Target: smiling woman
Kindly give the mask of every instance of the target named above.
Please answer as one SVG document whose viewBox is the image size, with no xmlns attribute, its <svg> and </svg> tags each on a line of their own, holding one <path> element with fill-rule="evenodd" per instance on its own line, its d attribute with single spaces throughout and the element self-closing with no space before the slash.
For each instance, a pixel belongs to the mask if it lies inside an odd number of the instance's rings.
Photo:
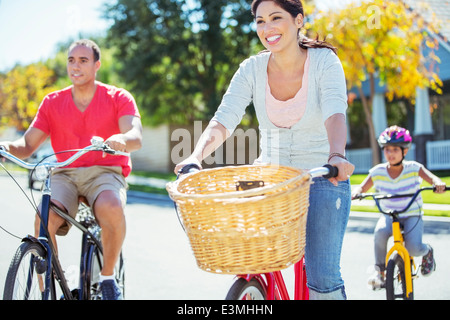
<svg viewBox="0 0 450 320">
<path fill-rule="evenodd" d="M 300 1 L 295 0 L 291 1 L 287 0 L 288 1 L 273 1 L 280 8 L 284 9 L 282 11 L 278 10 L 273 11 L 270 17 L 265 17 L 270 19 L 268 20 L 283 20 L 287 18 L 283 11 L 288 14 L 297 26 L 297 31 L 296 35 L 300 46 L 305 49 L 308 48 L 319 48 L 324 47 L 328 48 L 332 50 L 336 53 L 336 48 L 330 44 L 324 41 L 319 40 L 318 37 L 316 39 L 312 39 L 308 38 L 301 33 L 301 28 L 303 27 L 304 11 Z M 255 19 L 257 26 L 260 24 L 264 24 L 265 22 L 262 16 L 257 17 L 256 9 L 265 2 L 271 3 L 272 1 L 262 0 L 257 0 L 252 2 L 252 13 Z M 274 41 L 274 38 L 270 39 Z M 278 38 L 277 36 L 274 37 Z M 258 34 L 259 37 L 259 31 Z"/>
<path fill-rule="evenodd" d="M 350 188 L 348 177 L 353 173 L 354 167 L 345 157 L 345 150 L 347 131 L 345 120 L 347 101 L 345 78 L 342 66 L 333 47 L 326 42 L 305 38 L 300 31 L 303 26 L 303 6 L 300 0 L 254 0 L 251 7 L 257 28 L 257 35 L 266 50 L 243 61 L 232 79 L 217 111 L 199 140 L 191 156 L 177 165 L 174 172 L 189 164 L 201 165 L 202 161 L 222 144 L 231 135 L 242 119 L 249 104 L 253 103 L 259 123 L 261 154 L 256 163 L 277 164 L 308 170 L 328 163 L 338 168 L 339 173 L 336 178 L 315 178 L 311 188 L 306 229 L 306 268 L 310 299 L 345 299 L 345 292 L 340 272 L 340 256 L 344 232 L 350 210 Z"/>
<path fill-rule="evenodd" d="M 271 2 L 264 2 L 259 6 L 258 14 L 255 18 L 257 29 L 257 33 L 260 40 L 264 46 L 273 52 L 277 50 L 276 46 L 281 43 L 297 46 L 296 41 L 298 34 L 298 30 L 303 26 L 303 17 L 301 13 L 298 13 L 296 17 L 292 18 L 288 11 L 281 10 L 277 10 L 277 6 Z"/>
</svg>

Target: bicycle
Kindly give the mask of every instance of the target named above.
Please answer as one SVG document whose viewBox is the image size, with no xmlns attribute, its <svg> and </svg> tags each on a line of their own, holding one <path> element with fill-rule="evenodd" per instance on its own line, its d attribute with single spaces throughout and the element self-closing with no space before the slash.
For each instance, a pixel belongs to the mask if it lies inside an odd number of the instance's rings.
<svg viewBox="0 0 450 320">
<path fill-rule="evenodd" d="M 102 298 L 99 282 L 99 276 L 103 261 L 103 251 L 101 241 L 101 228 L 97 223 L 89 205 L 81 197 L 77 215 L 75 219 L 70 216 L 51 203 L 51 187 L 50 180 L 51 172 L 56 168 L 64 167 L 70 164 L 87 152 L 98 151 L 114 155 L 130 156 L 126 153 L 114 150 L 104 143 L 102 138 L 92 137 L 91 145 L 79 150 L 70 150 L 76 153 L 64 162 L 46 162 L 42 161 L 36 164 L 25 162 L 0 148 L 0 157 L 7 159 L 24 168 L 35 171 L 37 176 L 43 181 L 42 192 L 41 213 L 35 208 L 41 220 L 38 239 L 30 235 L 24 237 L 12 260 L 6 277 L 3 298 L 5 300 L 54 300 L 58 299 L 57 283 L 62 294 L 61 299 L 70 300 L 97 300 Z M 47 227 L 50 208 L 67 221 L 78 228 L 82 233 L 79 282 L 79 288 L 72 290 L 70 289 L 54 246 L 49 235 Z M 125 276 L 123 255 L 121 251 L 115 270 L 116 280 L 124 295 Z"/>
<path fill-rule="evenodd" d="M 256 264 L 261 263 L 262 259 L 269 255 L 273 255 L 273 260 L 279 260 L 286 257 L 278 257 L 273 243 L 278 239 L 270 239 L 266 243 L 262 239 L 261 249 L 256 246 L 252 247 L 252 242 L 247 238 L 241 241 L 239 237 L 236 242 L 240 241 L 245 245 L 231 244 L 238 246 L 228 261 L 210 262 L 212 252 L 205 254 L 207 258 L 201 257 L 198 251 L 213 251 L 204 247 L 214 241 L 202 234 L 198 250 L 191 233 L 197 233 L 200 226 L 195 225 L 194 227 L 188 226 L 187 230 L 183 227 L 190 237 L 191 242 L 199 267 L 207 271 L 219 273 L 237 274 L 237 278 L 226 295 L 226 300 L 290 300 L 289 294 L 279 266 L 287 267 L 294 264 L 294 300 L 309 300 L 309 292 L 306 284 L 307 280 L 303 255 L 303 248 L 298 248 L 298 252 L 289 257 L 280 263 L 272 263 L 270 267 L 252 265 L 255 259 Z M 286 187 L 302 180 L 303 186 L 297 185 L 301 190 L 301 196 L 294 194 L 290 201 L 294 198 L 303 198 L 299 201 L 307 202 L 301 205 L 298 212 L 292 214 L 301 218 L 300 224 L 294 224 L 292 228 L 299 228 L 299 239 L 291 235 L 283 229 L 279 230 L 281 237 L 290 238 L 303 246 L 304 244 L 307 204 L 309 192 L 309 185 L 313 178 L 321 176 L 325 178 L 335 177 L 339 174 L 337 168 L 329 165 L 313 169 L 296 176 L 295 172 L 284 182 L 279 183 L 274 193 L 283 196 L 288 193 L 292 193 L 296 186 L 290 189 Z M 242 202 L 255 196 L 257 201 L 262 201 L 261 195 L 270 197 L 271 186 L 265 187 L 265 179 L 261 180 L 236 181 L 236 189 L 240 192 L 245 191 L 240 195 L 232 195 L 239 197 L 232 202 Z M 190 225 L 190 217 L 185 211 L 185 202 L 189 200 L 189 196 L 182 195 L 183 191 L 177 192 L 177 189 L 184 189 L 176 181 L 168 184 L 168 191 L 175 203 L 175 208 L 178 215 L 179 211 L 177 205 L 181 207 L 182 220 Z M 199 181 L 195 181 L 195 173 L 199 169 L 194 165 L 187 165 L 180 170 L 179 175 L 193 172 L 194 176 L 186 176 L 184 180 L 193 180 L 192 184 L 199 185 Z M 222 252 L 228 249 L 223 235 L 218 235 L 219 241 L 224 242 L 220 252 L 214 255 L 227 255 Z M 240 258 L 245 259 L 249 255 L 253 257 L 246 259 L 243 266 L 235 268 L 229 265 L 239 263 Z M 217 217 L 217 220 L 230 220 L 231 213 L 227 211 L 226 215 Z M 210 196 L 215 198 L 215 202 L 220 202 L 220 194 L 214 193 Z M 240 268 L 244 270 L 251 270 L 255 272 L 232 273 Z M 266 231 L 266 226 L 253 226 L 246 231 L 257 228 Z M 296 251 L 295 245 L 287 244 L 288 250 Z M 268 216 L 262 211 L 255 213 L 259 216 Z M 193 197 L 206 201 L 196 193 Z M 209 227 L 218 230 L 220 229 L 217 224 Z M 208 178 L 213 180 L 215 176 L 211 173 Z M 195 209 L 200 211 L 198 204 L 194 204 Z M 244 248 L 249 246 L 252 248 L 244 252 Z M 259 251 L 263 252 L 258 256 L 254 252 Z M 293 212 L 282 212 L 283 216 Z M 223 175 L 217 174 L 219 178 L 223 180 Z M 226 222 L 228 229 L 232 223 Z M 267 221 L 263 220 L 260 225 L 264 225 Z M 216 207 L 210 209 L 217 213 Z M 270 173 L 265 177 L 269 179 Z M 288 221 L 281 224 L 289 224 Z M 226 266 L 230 270 L 224 270 Z M 268 200 L 274 202 L 273 198 Z M 248 238 L 253 238 L 251 234 Z M 258 189 L 262 191 L 253 191 Z"/>
<path fill-rule="evenodd" d="M 381 213 L 392 217 L 392 223 L 393 245 L 388 251 L 386 257 L 386 273 L 385 282 L 386 296 L 387 300 L 403 299 L 404 300 L 414 300 L 413 280 L 418 277 L 419 266 L 416 267 L 413 256 L 411 256 L 405 246 L 403 234 L 404 234 L 404 229 L 399 220 L 399 214 L 406 212 L 414 202 L 420 192 L 427 190 L 434 190 L 434 187 L 422 187 L 414 193 L 404 194 L 395 194 L 363 193 L 355 196 L 352 198 L 361 200 L 365 198 L 373 198 L 378 209 Z M 380 200 L 398 198 L 404 198 L 411 197 L 411 199 L 403 210 L 383 210 L 380 204 Z M 446 187 L 446 190 L 450 190 L 450 187 Z"/>
</svg>

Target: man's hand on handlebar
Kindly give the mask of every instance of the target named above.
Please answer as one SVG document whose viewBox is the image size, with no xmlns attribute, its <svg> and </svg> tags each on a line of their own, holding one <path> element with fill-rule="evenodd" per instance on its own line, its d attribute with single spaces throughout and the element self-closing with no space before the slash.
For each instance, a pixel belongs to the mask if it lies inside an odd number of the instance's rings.
<svg viewBox="0 0 450 320">
<path fill-rule="evenodd" d="M 103 157 L 107 157 L 106 156 L 107 153 L 114 154 L 113 150 L 122 152 L 126 152 L 126 143 L 122 136 L 123 135 L 117 134 L 108 138 L 104 143 L 109 148 L 105 148 L 105 152 L 103 153 Z"/>
</svg>

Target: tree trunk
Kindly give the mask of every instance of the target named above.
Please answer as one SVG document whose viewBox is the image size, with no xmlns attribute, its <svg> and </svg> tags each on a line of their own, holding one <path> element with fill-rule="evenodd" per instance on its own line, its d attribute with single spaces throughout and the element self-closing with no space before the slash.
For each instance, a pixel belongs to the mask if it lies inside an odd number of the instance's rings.
<svg viewBox="0 0 450 320">
<path fill-rule="evenodd" d="M 373 100 L 373 96 L 372 92 L 369 101 L 365 96 L 362 87 L 358 87 L 359 92 L 361 99 L 365 116 L 366 123 L 368 127 L 369 133 L 370 145 L 372 152 L 372 165 L 374 166 L 380 162 L 380 158 L 379 147 L 377 142 L 377 138 L 375 136 L 375 131 L 373 123 L 372 112 L 371 114 Z"/>
</svg>

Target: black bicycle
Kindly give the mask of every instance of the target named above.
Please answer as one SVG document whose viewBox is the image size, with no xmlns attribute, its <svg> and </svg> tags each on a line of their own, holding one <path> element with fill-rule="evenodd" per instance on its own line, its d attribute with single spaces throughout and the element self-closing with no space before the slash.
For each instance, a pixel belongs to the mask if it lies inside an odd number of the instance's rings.
<svg viewBox="0 0 450 320">
<path fill-rule="evenodd" d="M 103 264 L 103 252 L 101 240 L 101 229 L 95 219 L 91 209 L 85 202 L 80 201 L 77 215 L 74 219 L 51 203 L 51 192 L 50 177 L 53 169 L 67 166 L 87 152 L 98 151 L 116 155 L 129 156 L 129 154 L 111 149 L 104 143 L 102 138 L 94 137 L 91 141 L 91 145 L 79 150 L 64 162 L 41 162 L 34 164 L 25 162 L 0 148 L 0 156 L 9 160 L 24 168 L 35 171 L 36 175 L 43 180 L 42 193 L 42 206 L 40 214 L 37 210 L 41 220 L 39 237 L 27 236 L 23 239 L 12 260 L 6 278 L 3 297 L 4 300 L 53 300 L 57 299 L 74 300 L 101 300 L 102 296 L 99 283 L 99 277 Z M 50 208 L 67 221 L 82 231 L 79 285 L 77 289 L 70 290 L 54 246 L 49 235 L 47 227 Z M 125 278 L 123 253 L 121 253 L 115 268 L 116 280 L 124 296 L 124 282 Z"/>
</svg>

